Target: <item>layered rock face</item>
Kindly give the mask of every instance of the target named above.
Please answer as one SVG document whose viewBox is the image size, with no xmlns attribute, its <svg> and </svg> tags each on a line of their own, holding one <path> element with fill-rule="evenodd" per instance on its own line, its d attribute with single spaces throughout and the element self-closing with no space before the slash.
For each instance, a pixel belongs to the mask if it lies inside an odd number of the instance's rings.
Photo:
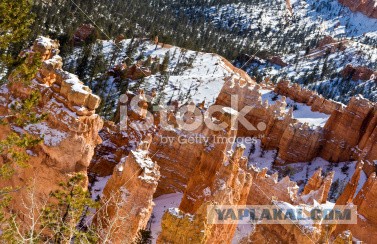
<svg viewBox="0 0 377 244">
<path fill-rule="evenodd" d="M 140 130 L 134 125 L 141 124 L 147 122 L 148 124 L 148 118 L 146 118 L 145 105 L 147 105 L 145 95 L 143 90 L 140 90 L 138 95 L 127 93 L 127 101 L 120 101 L 116 118 L 119 122 L 122 116 L 124 120 L 117 124 L 110 121 L 106 121 L 103 129 L 98 133 L 104 142 L 95 148 L 95 154 L 91 162 L 89 169 L 90 175 L 94 175 L 102 177 L 111 175 L 115 166 L 119 163 L 122 157 L 127 156 L 130 151 L 135 149 L 141 140 L 149 134 L 154 135 L 156 131 L 153 123 L 149 129 L 144 130 Z M 142 104 L 143 108 L 139 110 L 131 109 L 130 102 L 136 95 Z M 158 124 L 156 118 L 154 123 Z M 123 116 L 119 115 L 123 112 Z"/>
<path fill-rule="evenodd" d="M 262 126 L 268 121 L 267 104 L 262 104 L 262 100 L 259 91 L 260 87 L 253 82 L 247 82 L 239 80 L 232 78 L 226 79 L 226 81 L 218 97 L 217 97 L 215 105 L 218 105 L 232 108 L 244 115 L 247 120 L 252 124 L 254 128 L 250 129 L 246 129 L 243 125 L 238 125 L 238 136 L 257 136 L 263 135 L 263 133 L 266 128 Z M 251 111 L 245 114 L 242 110 L 245 106 L 253 106 Z"/>
<path fill-rule="evenodd" d="M 309 161 L 318 155 L 324 133 L 321 128 L 313 128 L 304 123 L 299 122 L 293 118 L 293 110 L 286 112 L 287 103 L 285 97 L 271 105 L 267 102 L 262 102 L 261 93 L 261 88 L 259 85 L 241 84 L 235 80 L 231 80 L 226 82 L 216 102 L 216 105 L 228 106 L 240 110 L 240 114 L 244 115 L 245 119 L 251 123 L 252 127 L 247 129 L 240 124 L 237 136 L 257 137 L 261 137 L 263 145 L 266 149 L 279 149 L 279 158 L 281 162 L 298 162 Z M 281 82 L 275 90 L 277 94 L 292 95 L 292 99 L 299 102 L 306 103 L 316 100 L 321 104 L 318 108 L 322 111 L 332 112 L 335 107 L 341 107 L 341 104 L 322 102 L 326 100 L 318 96 L 314 96 L 314 93 L 304 89 L 302 97 L 293 96 L 293 94 L 299 94 L 295 89 L 302 89 L 296 85 L 291 86 L 285 82 Z M 245 107 L 250 107 L 250 111 L 242 112 Z M 237 94 L 237 100 L 233 98 Z"/>
<path fill-rule="evenodd" d="M 270 175 L 267 174 L 267 168 L 261 170 L 252 168 L 247 171 L 251 173 L 253 180 L 250 193 L 247 201 L 247 205 L 274 205 L 279 207 L 288 206 L 305 206 L 309 209 L 313 207 L 314 200 L 319 203 L 325 203 L 332 183 L 334 172 L 329 173 L 326 177 L 321 176 L 322 168 L 318 169 L 308 182 L 301 194 L 297 193 L 299 188 L 295 182 L 290 180 L 288 176 L 278 181 L 278 174 Z M 324 233 L 328 234 L 327 239 L 332 233 L 327 231 L 327 227 L 315 224 L 311 225 L 289 224 L 291 225 L 282 224 L 268 225 L 258 224 L 248 237 L 243 238 L 240 243 L 261 243 L 266 241 L 270 243 L 306 243 L 321 242 L 326 240 Z"/>
<path fill-rule="evenodd" d="M 74 34 L 73 39 L 74 43 L 79 44 L 80 44 L 88 40 L 91 36 L 95 37 L 96 28 L 90 24 L 83 24 L 77 28 Z"/>
<path fill-rule="evenodd" d="M 325 142 L 320 155 L 325 159 L 334 162 L 348 161 L 353 159 L 357 159 L 357 154 L 355 157 L 355 148 L 359 143 L 369 124 L 374 112 L 374 105 L 366 99 L 357 96 L 352 98 L 348 105 L 345 109 L 335 111 L 329 119 L 324 128 L 326 131 Z"/>
<path fill-rule="evenodd" d="M 361 12 L 362 13 L 369 17 L 376 18 L 377 18 L 377 5 L 375 0 L 339 0 L 340 3 L 348 7 L 353 11 Z"/>
<path fill-rule="evenodd" d="M 373 115 L 374 113 L 373 117 L 367 125 L 365 131 L 365 132 L 361 138 L 358 145 L 358 160 L 362 160 L 365 162 L 364 167 L 365 172 L 369 175 L 377 170 L 376 167 L 375 161 L 377 157 L 377 113 L 376 104 L 374 110 Z"/>
<path fill-rule="evenodd" d="M 130 151 L 130 144 L 128 134 L 121 130 L 120 131 L 120 127 L 113 123 L 114 122 L 105 121 L 103 129 L 99 133 L 100 136 L 103 142 L 95 148 L 95 152 L 88 170 L 89 173 L 101 177 L 108 176 L 112 174 L 115 166 L 120 162 L 122 158 L 126 153 Z"/>
<path fill-rule="evenodd" d="M 288 176 L 278 181 L 278 174 L 268 175 L 267 172 L 267 168 L 262 169 L 262 170 L 251 167 L 248 170 L 252 176 L 253 180 L 252 188 L 253 190 L 253 194 L 249 194 L 247 204 L 252 205 L 267 205 L 271 203 L 273 199 L 293 204 L 297 200 L 297 196 L 299 187 L 297 186 L 296 182 L 291 181 Z"/>
<path fill-rule="evenodd" d="M 373 161 L 376 157 L 376 127 L 377 123 L 376 112 L 376 105 L 359 96 L 353 97 L 347 106 L 324 98 L 312 91 L 302 88 L 296 84 L 291 85 L 288 81 L 283 81 L 277 84 L 274 90 L 276 94 L 286 96 L 295 101 L 310 106 L 312 111 L 331 115 L 324 127 L 312 127 L 293 118 L 293 110 L 287 111 L 285 97 L 271 105 L 267 102 L 262 102 L 260 86 L 247 83 L 242 84 L 234 80 L 227 80 L 217 100 L 216 105 L 228 106 L 240 110 L 248 106 L 250 110 L 240 112 L 253 127 L 252 129 L 247 129 L 241 125 L 236 136 L 262 137 L 262 143 L 265 149 L 278 149 L 278 163 L 307 162 L 319 156 L 332 162 L 359 160 L 365 160 L 365 170 L 369 173 L 373 172 L 375 168 Z M 236 95 L 237 99 L 231 99 Z"/>
<path fill-rule="evenodd" d="M 179 209 L 171 209 L 164 214 L 162 222 L 163 230 L 158 239 L 157 243 L 231 243 L 237 224 L 222 225 L 208 224 L 207 207 L 212 204 L 217 205 L 245 205 L 252 181 L 251 175 L 246 172 L 246 158 L 241 158 L 244 150 L 243 146 L 238 146 L 233 154 L 229 154 L 220 161 L 214 161 L 204 156 L 201 162 L 198 166 L 204 170 L 192 175 L 191 182 L 198 181 L 198 187 L 189 184 Z M 211 170 L 213 167 L 217 167 L 217 173 Z M 205 181 L 205 176 L 210 177 L 209 181 Z"/>
<path fill-rule="evenodd" d="M 126 158 L 114 168 L 114 172 L 104 188 L 103 195 L 101 199 L 101 207 L 97 214 L 97 223 L 103 243 L 109 242 L 120 243 L 132 243 L 132 241 L 137 235 L 140 230 L 145 228 L 151 215 L 154 204 L 153 201 L 153 196 L 156 190 L 159 178 L 160 178 L 159 166 L 149 158 L 148 153 L 151 137 L 147 140 L 142 142 L 137 151 L 131 151 L 127 158 Z"/>
<path fill-rule="evenodd" d="M 288 81 L 281 81 L 275 86 L 274 92 L 281 95 L 288 97 L 297 102 L 305 104 L 312 107 L 312 111 L 316 111 L 327 114 L 332 114 L 333 111 L 338 110 L 342 108 L 342 104 L 331 100 L 328 100 L 314 92 L 308 89 L 302 87 L 296 83 L 291 85 Z"/>
<path fill-rule="evenodd" d="M 71 174 L 80 172 L 86 175 L 86 171 L 94 152 L 95 146 L 101 142 L 98 132 L 102 127 L 103 123 L 101 118 L 94 112 L 100 101 L 99 97 L 91 93 L 90 89 L 82 84 L 76 76 L 62 70 L 62 62 L 59 55 L 58 43 L 47 38 L 39 37 L 28 52 L 30 56 L 39 54 L 43 65 L 29 86 L 21 86 L 13 72 L 9 78 L 9 84 L 2 86 L 0 90 L 0 115 L 10 115 L 10 104 L 26 98 L 33 91 L 39 91 L 42 99 L 36 108 L 38 114 L 48 113 L 47 118 L 40 123 L 27 125 L 21 128 L 13 124 L 9 124 L 18 133 L 26 132 L 37 136 L 44 137 L 43 143 L 27 151 L 30 156 L 27 168 L 18 168 L 16 173 L 11 180 L 10 184 L 15 187 L 22 185 L 25 180 L 34 183 L 37 199 L 44 198 Z M 14 196 L 14 206 L 16 210 L 20 205 L 26 189 L 23 189 Z M 5 138 L 10 130 L 9 126 L 2 126 L 0 134 L 1 139 Z M 23 199 L 27 202 L 31 199 Z"/>
<path fill-rule="evenodd" d="M 195 138 L 194 135 L 186 133 L 178 133 L 174 131 L 161 130 L 154 138 L 150 150 L 152 159 L 158 163 L 161 167 L 161 176 L 155 196 L 177 192 L 184 192 L 196 165 L 200 159 L 202 153 L 205 149 L 205 144 L 199 141 L 188 144 L 182 143 L 191 138 Z M 170 142 L 168 138 L 172 139 Z"/>
<path fill-rule="evenodd" d="M 366 67 L 360 66 L 355 67 L 351 64 L 348 64 L 344 69 L 342 72 L 342 76 L 345 78 L 350 78 L 354 81 L 364 80 L 362 81 L 364 81 L 372 79 L 374 77 L 375 81 L 377 78 L 377 72 L 373 71 L 373 70 Z"/>
<path fill-rule="evenodd" d="M 311 128 L 308 124 L 302 123 L 296 123 L 288 126 L 284 132 L 281 138 L 279 146 L 279 158 L 285 162 L 296 162 L 300 160 L 304 162 L 310 161 L 317 156 L 317 155 L 322 143 L 323 134 L 323 130 L 319 127 L 315 128 Z"/>
<path fill-rule="evenodd" d="M 375 210 L 376 206 L 377 186 L 376 172 L 372 173 L 359 192 L 354 198 L 354 196 L 359 178 L 360 170 L 362 166 L 360 163 L 359 167 L 354 174 L 351 180 L 347 185 L 345 190 L 336 203 L 338 205 L 344 205 L 353 204 L 357 206 L 357 224 L 341 225 L 336 225 L 335 233 L 341 233 L 345 231 L 350 231 L 357 239 L 366 243 L 373 243 L 375 240 L 374 233 L 377 233 L 377 215 Z"/>
</svg>

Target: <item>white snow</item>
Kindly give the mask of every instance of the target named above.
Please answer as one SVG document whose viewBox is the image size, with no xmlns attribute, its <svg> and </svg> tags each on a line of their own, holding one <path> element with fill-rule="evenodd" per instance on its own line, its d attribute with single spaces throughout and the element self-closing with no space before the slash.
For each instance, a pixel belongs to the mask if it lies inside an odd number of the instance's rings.
<svg viewBox="0 0 377 244">
<path fill-rule="evenodd" d="M 91 185 L 91 197 L 93 200 L 97 200 L 98 198 L 102 196 L 103 189 L 104 189 L 107 183 L 111 176 L 110 174 L 110 176 L 100 177 L 96 177 L 96 178 L 95 182 Z"/>
<path fill-rule="evenodd" d="M 323 127 L 326 123 L 330 116 L 326 114 L 318 112 L 314 112 L 312 111 L 310 106 L 307 105 L 302 103 L 298 103 L 289 98 L 286 98 L 287 107 L 286 109 L 287 113 L 292 106 L 293 108 L 293 118 L 297 119 L 300 122 L 305 123 L 305 122 L 312 126 L 316 126 Z M 282 99 L 282 96 L 278 95 L 274 92 L 271 90 L 261 89 L 262 99 L 263 102 L 267 100 L 270 105 L 275 104 L 276 101 Z"/>
<path fill-rule="evenodd" d="M 66 138 L 67 138 L 68 134 L 65 132 L 50 128 L 45 121 L 41 123 L 28 125 L 25 127 L 25 131 L 26 130 L 32 134 L 40 136 L 43 136 L 44 140 L 44 144 L 47 146 L 54 147 L 59 146 L 62 141 Z"/>
</svg>

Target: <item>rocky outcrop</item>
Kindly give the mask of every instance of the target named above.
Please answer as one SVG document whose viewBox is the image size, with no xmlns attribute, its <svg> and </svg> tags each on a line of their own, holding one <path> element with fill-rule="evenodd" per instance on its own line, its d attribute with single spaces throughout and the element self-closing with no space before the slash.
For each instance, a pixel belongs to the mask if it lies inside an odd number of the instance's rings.
<svg viewBox="0 0 377 244">
<path fill-rule="evenodd" d="M 198 187 L 191 186 L 187 188 L 183 201 L 178 209 L 171 209 L 165 213 L 162 222 L 163 230 L 156 243 L 174 243 L 178 242 L 183 243 L 231 243 L 234 234 L 237 226 L 236 224 L 222 225 L 210 224 L 207 214 L 207 207 L 210 205 L 242 205 L 246 204 L 248 194 L 249 194 L 252 178 L 250 174 L 246 172 L 246 158 L 242 158 L 244 150 L 244 146 L 238 146 L 234 153 L 226 155 L 224 151 L 220 151 L 217 153 L 224 153 L 225 157 L 220 157 L 223 159 L 217 162 L 212 160 L 205 156 L 203 156 L 198 168 L 202 168 L 201 175 L 193 174 L 190 182 L 198 181 Z M 217 171 L 211 170 L 217 166 Z M 209 177 L 206 181 L 206 176 Z"/>
<path fill-rule="evenodd" d="M 218 172 L 222 164 L 226 162 L 227 158 L 226 152 L 230 150 L 232 146 L 232 142 L 228 140 L 216 141 L 216 138 L 234 138 L 236 133 L 237 132 L 229 128 L 226 130 L 215 132 L 207 130 L 205 134 L 211 137 L 205 149 L 201 154 L 199 160 L 196 164 L 191 177 L 188 182 L 179 208 L 184 212 L 193 214 L 202 206 L 205 201 L 207 201 L 206 191 L 207 187 L 211 187 L 215 184 L 216 176 L 212 172 Z M 231 124 L 232 116 L 233 115 L 225 113 L 222 118 L 221 121 Z"/>
<path fill-rule="evenodd" d="M 322 170 L 320 167 L 315 173 L 309 180 L 308 184 L 305 186 L 304 191 L 301 195 L 301 201 L 306 203 L 309 204 L 315 204 L 315 202 L 320 203 L 326 203 L 334 175 L 334 172 L 332 172 L 328 173 L 326 177 L 322 177 L 321 174 Z"/>
<path fill-rule="evenodd" d="M 272 200 L 277 200 L 293 204 L 293 203 L 297 201 L 297 195 L 299 187 L 298 187 L 296 182 L 291 181 L 288 176 L 285 177 L 278 182 L 278 174 L 268 175 L 267 172 L 267 168 L 260 170 L 252 167 L 248 169 L 253 179 L 252 190 L 252 194 L 249 194 L 247 202 L 248 205 L 267 205 L 272 203 Z"/>
<path fill-rule="evenodd" d="M 153 195 L 157 187 L 158 181 L 160 177 L 159 166 L 149 158 L 148 153 L 151 137 L 147 140 L 142 142 L 138 149 L 132 152 L 119 164 L 114 169 L 113 174 L 105 186 L 101 200 L 101 207 L 96 216 L 97 222 L 96 224 L 100 230 L 101 242 L 105 243 L 110 241 L 116 243 L 132 243 L 132 241 L 137 235 L 140 230 L 145 228 L 151 215 L 152 210 L 154 205 L 153 200 Z"/>
<path fill-rule="evenodd" d="M 288 11 L 291 15 L 293 15 L 293 11 L 291 1 L 290 0 L 286 0 L 286 7 Z"/>
<path fill-rule="evenodd" d="M 327 45 L 336 43 L 337 42 L 333 37 L 329 36 L 326 36 L 318 42 L 318 47 L 321 48 Z"/>
<path fill-rule="evenodd" d="M 123 121 L 117 124 L 113 122 L 107 121 L 105 122 L 104 127 L 99 133 L 99 134 L 103 141 L 101 144 L 96 147 L 95 154 L 91 162 L 89 169 L 89 174 L 102 177 L 111 175 L 115 166 L 119 163 L 122 157 L 127 155 L 131 150 L 135 150 L 139 142 L 149 134 L 153 135 L 156 131 L 153 122 L 151 127 L 145 130 L 143 129 L 139 130 L 135 124 L 149 122 L 145 112 L 148 105 L 146 101 L 145 95 L 143 90 L 140 90 L 138 95 L 127 93 L 127 101 L 124 102 L 120 101 L 115 119 L 119 122 L 121 117 L 120 113 L 125 113 L 122 115 L 127 115 Z M 131 109 L 130 102 L 136 95 L 144 109 L 139 110 Z M 154 123 L 158 124 L 156 117 Z"/>
<path fill-rule="evenodd" d="M 365 132 L 366 129 L 370 122 L 373 115 L 374 107 L 373 103 L 359 96 L 357 96 L 352 98 L 348 105 L 345 109 L 334 111 L 326 124 L 324 129 L 326 130 L 325 142 L 320 155 L 325 159 L 334 162 L 338 162 L 349 161 L 353 159 L 357 159 L 359 155 L 355 155 L 356 151 L 355 150 Z"/>
<path fill-rule="evenodd" d="M 279 66 L 284 67 L 288 66 L 288 64 L 282 60 L 282 58 L 278 56 L 271 56 L 273 57 L 269 57 L 267 60 L 271 63 Z"/>
<path fill-rule="evenodd" d="M 204 145 L 198 156 L 193 155 L 193 151 L 185 157 L 191 159 L 191 164 L 186 158 L 183 162 L 188 162 L 187 166 L 192 167 L 191 171 L 189 175 L 185 174 L 185 177 L 189 177 L 187 181 L 182 200 L 178 209 L 171 209 L 165 213 L 162 222 L 162 231 L 157 241 L 159 243 L 170 243 L 174 242 L 191 243 L 230 243 L 236 229 L 236 225 L 218 225 L 208 224 L 207 213 L 207 207 L 212 204 L 225 205 L 242 205 L 246 203 L 250 189 L 252 178 L 246 171 L 246 158 L 242 157 L 245 147 L 240 145 L 236 147 L 235 152 L 229 152 L 233 144 L 232 138 L 234 137 L 236 132 L 229 128 L 224 130 L 215 132 L 205 128 L 201 131 L 203 136 L 207 136 L 209 139 Z M 232 118 L 231 114 L 226 112 L 220 117 L 220 121 L 231 124 Z M 167 162 L 161 161 L 171 169 L 177 168 L 178 173 L 182 171 L 176 166 L 167 164 Z M 182 150 L 186 147 L 189 151 L 193 149 L 193 145 L 182 144 Z M 165 186 L 172 187 L 175 183 L 163 182 Z M 218 142 L 216 138 L 226 138 Z M 178 186 L 182 188 L 182 180 Z M 187 154 L 181 154 L 182 157 Z M 172 161 L 173 164 L 178 162 Z"/>
<path fill-rule="evenodd" d="M 89 24 L 83 24 L 77 28 L 74 34 L 73 39 L 74 43 L 76 44 L 80 44 L 87 41 L 91 38 L 93 40 L 97 39 L 96 38 L 96 29 L 93 25 Z"/>
<path fill-rule="evenodd" d="M 160 165 L 161 169 L 161 176 L 155 196 L 177 192 L 184 192 L 190 178 L 193 173 L 194 169 L 200 158 L 202 153 L 205 149 L 205 145 L 203 141 L 194 141 L 191 143 L 184 143 L 188 140 L 197 138 L 201 138 L 200 134 L 189 134 L 183 132 L 179 133 L 175 131 L 161 130 L 154 138 L 150 150 L 152 159 Z"/>
<path fill-rule="evenodd" d="M 311 107 L 312 111 L 316 111 L 327 114 L 332 114 L 333 111 L 341 109 L 343 105 L 340 103 L 330 100 L 326 99 L 320 95 L 315 92 L 308 89 L 302 87 L 296 83 L 292 84 L 288 81 L 281 81 L 275 86 L 274 92 L 280 95 L 288 97 L 297 102 L 306 104 Z"/>
<path fill-rule="evenodd" d="M 358 160 L 362 160 L 366 163 L 364 163 L 364 168 L 365 172 L 369 175 L 377 170 L 375 162 L 377 156 L 377 112 L 376 105 L 375 105 L 373 118 L 367 123 L 367 126 L 365 132 L 361 138 L 357 148 L 358 158 Z"/>
<path fill-rule="evenodd" d="M 340 3 L 348 7 L 353 11 L 361 12 L 362 13 L 369 17 L 376 18 L 377 18 L 377 8 L 376 1 L 374 0 L 339 0 Z"/>
<path fill-rule="evenodd" d="M 11 130 L 20 134 L 27 133 L 43 138 L 43 142 L 38 146 L 28 149 L 29 159 L 27 163 L 29 167 L 18 167 L 11 180 L 3 183 L 16 187 L 25 184 L 25 181 L 33 182 L 37 201 L 46 198 L 50 192 L 58 188 L 60 182 L 65 182 L 70 175 L 77 173 L 81 173 L 85 175 L 96 146 L 101 142 L 98 132 L 102 127 L 103 123 L 101 118 L 94 112 L 100 101 L 99 97 L 91 93 L 90 89 L 82 84 L 76 76 L 62 70 L 62 59 L 58 55 L 59 51 L 57 42 L 47 38 L 39 37 L 27 52 L 30 58 L 40 56 L 42 65 L 34 79 L 26 86 L 19 82 L 15 73 L 10 75 L 8 84 L 2 86 L 0 90 L 0 115 L 10 115 L 11 103 L 27 98 L 34 90 L 41 94 L 41 98 L 35 109 L 37 116 L 44 114 L 48 115 L 42 122 L 21 127 L 11 123 L 0 127 L 0 138 L 4 139 Z M 13 196 L 13 209 L 22 208 L 22 200 L 28 202 L 25 192 L 27 187 L 24 187 Z"/>
<path fill-rule="evenodd" d="M 342 71 L 341 73 L 344 78 L 347 79 L 352 79 L 353 81 L 357 81 L 361 80 L 364 81 L 368 80 L 373 79 L 377 80 L 377 72 L 376 72 L 373 70 L 363 66 L 358 66 L 354 67 L 352 64 L 348 64 Z"/>
<path fill-rule="evenodd" d="M 116 65 L 113 69 L 108 72 L 108 74 L 115 77 L 116 78 L 137 80 L 151 75 L 151 70 L 143 65 L 142 63 L 129 66 L 128 67 L 125 63 L 121 63 L 123 64 Z"/>
<path fill-rule="evenodd" d="M 323 135 L 323 131 L 321 127 L 313 128 L 305 123 L 296 123 L 294 124 L 290 124 L 284 132 L 281 138 L 279 145 L 279 152 L 278 157 L 285 162 L 296 162 L 299 160 L 306 162 L 310 161 L 317 156 L 322 143 Z"/>
<path fill-rule="evenodd" d="M 290 180 L 288 176 L 278 181 L 278 174 L 268 175 L 266 169 L 260 170 L 250 167 L 249 171 L 253 177 L 253 181 L 247 203 L 249 205 L 273 205 L 280 208 L 287 207 L 291 209 L 297 206 L 305 207 L 311 209 L 315 200 L 320 203 L 326 202 L 333 177 L 333 173 L 328 174 L 324 179 L 321 175 L 322 169 L 317 170 L 305 187 L 302 194 L 297 193 L 299 188 L 295 182 Z M 271 225 L 257 224 L 249 236 L 242 239 L 240 243 L 250 243 L 254 242 L 259 243 L 261 240 L 273 243 L 313 243 L 321 242 L 330 236 L 332 232 L 327 232 L 327 228 L 318 224 L 307 225 L 295 224 L 277 224 Z"/>
<path fill-rule="evenodd" d="M 337 205 L 346 205 L 352 202 L 353 199 L 355 195 L 358 185 L 361 173 L 364 164 L 362 161 L 357 164 L 357 165 L 354 173 L 351 179 L 347 184 L 341 195 L 339 197 L 336 202 Z"/>
<path fill-rule="evenodd" d="M 281 163 L 310 161 L 317 156 L 321 146 L 324 133 L 322 128 L 314 128 L 299 122 L 293 118 L 293 110 L 286 112 L 287 103 L 284 97 L 270 105 L 267 101 L 263 103 L 260 91 L 261 89 L 260 85 L 241 84 L 236 81 L 227 81 L 224 86 L 216 102 L 216 105 L 228 106 L 232 106 L 231 101 L 233 95 L 238 95 L 237 105 L 238 111 L 246 107 L 250 107 L 250 111 L 244 115 L 247 121 L 251 123 L 252 129 L 247 129 L 241 125 L 239 125 L 237 136 L 256 137 L 262 138 L 263 146 L 267 149 L 279 149 L 279 156 Z M 302 89 L 296 85 L 291 87 L 287 83 L 283 82 L 274 90 L 284 94 L 295 94 L 298 92 L 293 92 L 295 88 Z M 298 97 L 294 97 L 295 101 L 306 103 L 312 102 L 313 93 L 305 89 L 304 94 L 309 94 L 308 96 Z M 328 110 L 335 109 L 335 105 L 341 107 L 341 105 L 334 102 L 334 108 L 330 108 L 331 106 L 326 103 L 322 103 L 323 110 Z"/>
<path fill-rule="evenodd" d="M 347 230 L 351 231 L 355 238 L 366 243 L 373 243 L 375 238 L 372 233 L 377 233 L 377 212 L 375 211 L 376 207 L 377 187 L 377 183 L 376 174 L 374 171 L 370 176 L 354 199 L 353 199 L 351 204 L 357 205 L 357 224 L 343 225 L 338 225 L 336 228 L 335 233 L 341 233 Z M 344 193 L 347 194 L 347 199 L 350 194 Z M 346 201 L 342 201 L 343 204 Z"/>
</svg>

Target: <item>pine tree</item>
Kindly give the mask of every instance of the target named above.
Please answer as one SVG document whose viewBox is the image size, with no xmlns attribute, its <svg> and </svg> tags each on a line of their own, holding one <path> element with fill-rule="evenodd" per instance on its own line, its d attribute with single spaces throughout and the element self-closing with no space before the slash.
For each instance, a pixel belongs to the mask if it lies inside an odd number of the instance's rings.
<svg viewBox="0 0 377 244">
<path fill-rule="evenodd" d="M 23 42 L 27 37 L 30 33 L 30 26 L 34 20 L 34 16 L 30 13 L 32 4 L 30 0 L 2 0 L 0 3 L 0 61 L 8 65 L 14 63 L 14 58 L 10 53 L 12 46 Z M 19 50 L 15 51 L 18 53 Z"/>
<path fill-rule="evenodd" d="M 168 70 L 170 58 L 170 54 L 171 53 L 167 52 L 164 57 L 162 64 L 160 67 L 160 72 L 162 73 L 166 73 L 167 69 Z"/>
<path fill-rule="evenodd" d="M 82 224 L 86 212 L 88 208 L 94 208 L 98 205 L 90 198 L 90 193 L 85 189 L 83 187 L 85 180 L 85 176 L 81 174 L 77 174 L 72 177 L 65 183 L 60 184 L 61 189 L 55 191 L 50 194 L 52 199 L 51 203 L 46 206 L 43 210 L 42 219 L 42 227 L 47 228 L 51 234 L 47 239 L 55 243 L 71 243 L 73 240 L 78 243 L 96 243 L 96 233 L 93 227 Z"/>
</svg>

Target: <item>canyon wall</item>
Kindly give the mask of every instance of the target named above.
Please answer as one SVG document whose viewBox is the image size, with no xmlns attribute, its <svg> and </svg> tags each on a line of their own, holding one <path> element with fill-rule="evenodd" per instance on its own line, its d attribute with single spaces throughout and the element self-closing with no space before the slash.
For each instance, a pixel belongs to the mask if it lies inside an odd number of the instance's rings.
<svg viewBox="0 0 377 244">
<path fill-rule="evenodd" d="M 271 89 L 248 83 L 240 83 L 234 80 L 227 80 L 219 96 L 216 101 L 216 105 L 228 106 L 240 110 L 250 105 L 251 110 L 242 114 L 254 126 L 252 130 L 239 126 L 237 136 L 261 137 L 264 149 L 278 149 L 278 156 L 277 163 L 309 162 L 316 157 L 321 157 L 332 162 L 340 162 L 356 160 L 365 160 L 365 171 L 369 174 L 375 170 L 374 161 L 376 157 L 376 127 L 377 123 L 376 112 L 377 105 L 359 96 L 353 97 L 347 106 L 332 100 L 328 100 L 312 91 L 302 88 L 296 84 L 291 84 L 287 81 L 281 81 L 274 88 L 275 93 L 283 96 L 281 101 L 277 100 L 271 105 L 266 101 L 262 101 L 262 90 Z M 296 102 L 308 105 L 313 112 L 319 112 L 331 115 L 323 127 L 313 127 L 294 118 L 292 109 L 287 111 L 285 96 Z M 237 100 L 231 104 L 231 97 L 237 95 Z"/>
<path fill-rule="evenodd" d="M 106 185 L 103 191 L 103 195 L 100 202 L 101 206 L 96 216 L 96 224 L 100 232 L 101 242 L 130 243 L 134 240 L 140 230 L 145 229 L 150 218 L 154 204 L 153 197 L 160 177 L 159 166 L 150 159 L 148 155 L 151 141 L 151 136 L 139 145 L 138 149 L 130 152 L 128 156 L 122 160 L 114 169 L 113 173 Z"/>
<path fill-rule="evenodd" d="M 198 187 L 189 184 L 179 209 L 169 209 L 164 215 L 162 221 L 162 231 L 156 243 L 231 243 L 237 226 L 236 224 L 223 225 L 209 224 L 209 220 L 207 214 L 207 208 L 213 205 L 242 205 L 246 204 L 247 198 L 252 182 L 252 178 L 250 174 L 246 172 L 246 158 L 242 157 L 244 150 L 244 146 L 238 146 L 232 154 L 228 154 L 215 161 L 203 155 L 201 163 L 196 167 L 204 170 L 192 175 L 190 182 L 198 181 Z M 226 153 L 222 150 L 212 149 L 218 153 Z M 216 167 L 217 171 L 210 170 Z"/>
<path fill-rule="evenodd" d="M 292 84 L 288 81 L 281 81 L 275 86 L 274 92 L 280 95 L 288 97 L 297 102 L 305 104 L 312 107 L 312 111 L 316 111 L 327 114 L 332 114 L 333 111 L 341 109 L 343 105 L 341 103 L 326 99 L 320 95 L 315 92 L 308 89 L 302 87 L 296 83 Z"/>
<path fill-rule="evenodd" d="M 354 196 L 359 182 L 360 176 L 360 171 L 362 167 L 362 163 L 360 163 L 357 168 L 352 178 L 341 195 L 338 199 L 336 203 L 338 205 L 357 205 L 357 224 L 337 225 L 335 230 L 335 234 L 339 234 L 345 231 L 351 231 L 357 239 L 366 243 L 374 243 L 374 235 L 371 233 L 377 233 L 377 217 L 375 209 L 376 207 L 375 199 L 377 195 L 376 173 L 374 172 L 372 173 L 364 184 L 361 189 L 356 196 Z"/>
<path fill-rule="evenodd" d="M 376 0 L 339 0 L 339 2 L 345 6 L 350 8 L 353 11 L 361 12 L 362 13 L 369 17 L 373 18 L 377 18 L 377 5 Z"/>
<path fill-rule="evenodd" d="M 75 173 L 81 173 L 85 175 L 96 146 L 101 142 L 98 132 L 102 127 L 103 123 L 101 118 L 94 112 L 100 101 L 99 97 L 91 93 L 90 89 L 84 85 L 76 76 L 62 70 L 62 60 L 59 54 L 59 43 L 47 38 L 39 37 L 30 49 L 25 52 L 29 55 L 26 61 L 26 65 L 29 58 L 39 55 L 42 65 L 35 78 L 27 85 L 20 82 L 16 72 L 12 72 L 9 78 L 9 82 L 0 88 L 0 115 L 8 116 L 12 113 L 11 109 L 14 104 L 29 97 L 31 93 L 37 91 L 42 96 L 35 108 L 36 116 L 47 114 L 46 118 L 42 122 L 21 126 L 11 121 L 6 125 L 0 125 L 0 139 L 7 137 L 11 131 L 20 134 L 27 133 L 39 137 L 43 137 L 42 143 L 27 150 L 29 157 L 27 161 L 28 167 L 16 167 L 16 171 L 10 180 L 0 183 L 8 186 L 17 187 L 26 183 L 32 186 L 36 197 L 35 201 L 42 201 L 47 198 L 50 192 L 58 188 L 60 182 L 64 182 Z M 29 202 L 33 199 L 28 199 L 27 186 L 14 194 L 12 207 L 16 210 L 21 210 L 24 206 L 22 202 Z"/>
</svg>

